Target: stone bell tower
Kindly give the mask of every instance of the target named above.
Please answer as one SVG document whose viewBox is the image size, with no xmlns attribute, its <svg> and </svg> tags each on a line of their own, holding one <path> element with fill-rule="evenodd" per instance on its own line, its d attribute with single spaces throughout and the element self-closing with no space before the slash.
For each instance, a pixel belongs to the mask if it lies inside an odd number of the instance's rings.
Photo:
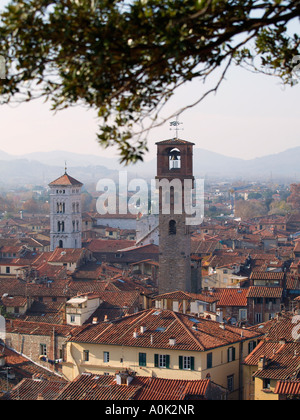
<svg viewBox="0 0 300 420">
<path fill-rule="evenodd" d="M 70 176 L 69 176 L 65 170 L 65 174 L 49 184 L 50 190 L 50 248 L 53 252 L 57 247 L 62 248 L 72 248 L 76 249 L 82 247 L 82 221 L 81 198 L 81 191 L 83 184 Z"/>
<path fill-rule="evenodd" d="M 191 292 L 191 246 L 190 227 L 186 222 L 187 216 L 185 208 L 185 199 L 187 191 L 185 187 L 188 183 L 191 187 L 189 193 L 190 194 L 194 185 L 193 166 L 193 143 L 176 138 L 156 143 L 157 147 L 157 168 L 156 185 L 159 192 L 159 245 L 160 249 L 159 262 L 159 282 L 158 286 L 160 294 L 179 290 Z M 185 184 L 185 180 L 190 182 Z"/>
</svg>

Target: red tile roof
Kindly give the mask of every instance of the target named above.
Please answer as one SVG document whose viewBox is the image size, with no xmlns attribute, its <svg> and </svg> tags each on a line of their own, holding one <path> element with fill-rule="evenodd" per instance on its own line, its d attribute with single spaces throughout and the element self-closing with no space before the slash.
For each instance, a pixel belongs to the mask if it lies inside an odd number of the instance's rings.
<svg viewBox="0 0 300 420">
<path fill-rule="evenodd" d="M 39 399 L 47 401 L 55 399 L 59 394 L 66 386 L 66 382 L 50 380 L 30 379 L 23 379 L 6 397 L 5 399 L 10 400 L 15 400 L 34 401 Z"/>
<path fill-rule="evenodd" d="M 163 144 L 169 145 L 167 144 L 174 145 L 194 145 L 194 143 L 189 142 L 185 140 L 178 139 L 172 138 L 174 139 L 169 139 L 155 143 L 158 145 L 165 145 Z"/>
<path fill-rule="evenodd" d="M 70 176 L 66 173 L 60 177 L 49 184 L 49 186 L 77 186 L 79 187 L 83 185 L 83 184 Z"/>
<path fill-rule="evenodd" d="M 277 287 L 273 287 L 254 286 L 250 287 L 247 294 L 247 298 L 255 298 L 259 297 L 268 298 L 274 298 L 281 299 L 282 297 L 283 292 L 283 288 Z"/>
<path fill-rule="evenodd" d="M 204 294 L 199 294 L 191 293 L 180 291 L 173 291 L 175 292 L 171 292 L 158 295 L 153 298 L 153 300 L 171 299 L 172 300 L 186 300 L 190 301 L 195 300 L 200 300 L 205 302 L 212 303 L 218 301 L 219 298 L 215 296 L 212 296 Z"/>
<path fill-rule="evenodd" d="M 299 341 L 294 343 L 286 343 L 281 346 L 278 351 L 273 354 L 267 361 L 266 366 L 262 369 L 255 372 L 253 376 L 263 379 L 271 379 L 284 380 L 296 378 L 299 378 L 300 370 L 300 345 Z"/>
<path fill-rule="evenodd" d="M 187 380 L 165 379 L 151 377 L 135 376 L 128 386 L 117 385 L 115 376 L 107 376 L 88 373 L 83 373 L 73 381 L 65 387 L 56 400 L 149 400 L 157 400 L 161 401 L 166 400 L 170 400 L 199 399 L 205 399 L 207 392 L 213 384 L 209 379 L 199 380 Z"/>
<path fill-rule="evenodd" d="M 194 351 L 206 351 L 206 350 L 227 345 L 260 336 L 260 334 L 244 329 L 226 325 L 225 329 L 221 329 L 219 323 L 186 315 L 165 310 L 164 311 L 151 309 L 151 310 L 142 311 L 110 323 L 100 323 L 96 326 L 92 325 L 70 338 L 71 342 L 118 345 L 122 346 L 152 348 L 185 350 Z M 136 329 L 139 331 L 141 325 L 145 325 L 147 330 L 143 333 L 139 333 L 136 339 L 133 334 Z M 169 338 L 176 338 L 176 344 L 170 347 Z M 192 328 L 197 324 L 197 329 Z"/>
<path fill-rule="evenodd" d="M 256 271 L 251 273 L 250 280 L 283 280 L 285 276 L 285 273 L 283 272 L 268 272 Z"/>
<path fill-rule="evenodd" d="M 294 380 L 278 381 L 276 387 L 274 391 L 275 394 L 285 395 L 289 396 L 296 395 L 300 396 L 300 379 L 296 380 Z"/>
<path fill-rule="evenodd" d="M 84 249 L 80 248 L 81 249 L 68 249 L 56 248 L 48 260 L 49 263 L 53 262 L 66 263 L 74 263 L 81 259 L 81 258 L 84 253 Z"/>
<path fill-rule="evenodd" d="M 223 288 L 219 288 L 221 289 L 215 289 L 216 291 L 214 294 L 218 300 L 217 306 L 220 307 L 228 307 L 232 306 L 241 307 L 246 307 L 247 305 L 247 297 L 248 289 Z"/>
</svg>

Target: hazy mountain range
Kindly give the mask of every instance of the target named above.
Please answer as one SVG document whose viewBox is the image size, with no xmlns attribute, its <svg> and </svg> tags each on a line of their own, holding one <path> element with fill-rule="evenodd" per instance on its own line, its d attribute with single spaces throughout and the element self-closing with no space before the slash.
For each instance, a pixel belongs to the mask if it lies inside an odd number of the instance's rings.
<svg viewBox="0 0 300 420">
<path fill-rule="evenodd" d="M 117 158 L 108 158 L 104 156 L 84 155 L 62 151 L 44 152 L 39 152 L 16 156 L 0 151 L 0 185 L 19 185 L 30 184 L 45 185 L 57 178 L 64 172 L 65 161 L 67 161 L 68 173 L 84 183 L 95 183 L 102 178 L 118 178 L 118 170 L 125 170 L 120 166 Z M 194 173 L 196 177 L 219 178 L 223 179 L 236 177 L 251 180 L 259 179 L 263 180 L 278 179 L 295 180 L 300 179 L 300 146 L 277 154 L 270 155 L 259 158 L 247 160 L 230 157 L 195 147 L 194 154 Z M 131 166 L 126 169 L 132 177 L 153 178 L 156 172 L 156 158 L 146 162 Z"/>
</svg>

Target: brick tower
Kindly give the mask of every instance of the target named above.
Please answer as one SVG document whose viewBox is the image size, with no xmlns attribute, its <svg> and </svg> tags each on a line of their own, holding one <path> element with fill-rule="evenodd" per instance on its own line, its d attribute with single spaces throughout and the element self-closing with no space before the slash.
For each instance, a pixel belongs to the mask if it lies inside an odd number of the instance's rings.
<svg viewBox="0 0 300 420">
<path fill-rule="evenodd" d="M 160 294 L 178 290 L 187 291 L 191 291 L 191 260 L 190 256 L 191 250 L 190 226 L 186 224 L 186 220 L 187 216 L 185 212 L 184 199 L 184 181 L 189 179 L 193 189 L 194 182 L 193 169 L 193 143 L 176 138 L 156 143 L 157 147 L 157 173 L 156 180 L 159 191 L 159 244 L 160 248 L 159 263 L 159 282 L 158 286 Z"/>
</svg>

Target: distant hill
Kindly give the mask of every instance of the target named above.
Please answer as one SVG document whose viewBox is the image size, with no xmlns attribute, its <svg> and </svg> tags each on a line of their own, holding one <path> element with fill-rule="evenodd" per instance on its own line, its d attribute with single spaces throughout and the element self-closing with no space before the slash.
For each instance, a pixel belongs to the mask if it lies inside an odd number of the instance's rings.
<svg viewBox="0 0 300 420">
<path fill-rule="evenodd" d="M 0 151 L 0 185 L 46 184 L 60 176 L 64 169 L 65 160 L 67 160 L 68 172 L 74 177 L 85 183 L 96 183 L 99 179 L 110 177 L 117 179 L 119 170 L 125 170 L 120 166 L 117 158 L 108 158 L 104 156 L 84 155 L 64 151 L 42 152 L 32 153 L 16 157 Z M 280 153 L 249 160 L 234 158 L 199 148 L 194 149 L 194 173 L 196 177 L 216 177 L 220 178 L 239 177 L 250 179 L 259 179 L 282 178 L 293 179 L 300 176 L 300 146 Z M 149 161 L 130 166 L 126 168 L 132 177 L 153 178 L 156 173 L 156 158 Z"/>
</svg>

